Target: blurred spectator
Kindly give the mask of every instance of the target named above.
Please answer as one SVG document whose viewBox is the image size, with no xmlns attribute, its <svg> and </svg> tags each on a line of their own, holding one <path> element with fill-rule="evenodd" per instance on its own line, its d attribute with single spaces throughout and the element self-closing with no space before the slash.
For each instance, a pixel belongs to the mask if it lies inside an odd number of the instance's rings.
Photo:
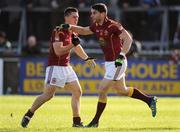
<svg viewBox="0 0 180 132">
<path fill-rule="evenodd" d="M 53 9 L 57 9 L 59 6 L 59 4 L 57 0 L 51 0 L 51 6 Z"/>
<path fill-rule="evenodd" d="M 25 7 L 24 6 L 28 9 L 30 10 L 31 9 L 35 7 L 50 7 L 50 2 L 53 0 L 22 0 L 20 1 L 21 5 L 21 6 Z"/>
<path fill-rule="evenodd" d="M 79 8 L 83 8 L 86 7 L 86 0 L 78 0 L 78 6 Z"/>
<path fill-rule="evenodd" d="M 160 0 L 140 0 L 140 4 L 143 5 L 141 6 L 147 9 L 154 7 L 157 7 L 161 5 Z"/>
<path fill-rule="evenodd" d="M 50 0 L 49 3 L 50 1 L 50 6 L 54 9 L 62 9 L 62 10 L 67 7 L 70 6 L 74 6 L 75 4 L 74 0 Z M 42 1 L 44 0 L 40 0 Z"/>
<path fill-rule="evenodd" d="M 27 26 L 26 24 L 27 28 L 27 34 L 35 34 L 36 37 L 40 40 L 45 40 L 43 39 L 48 38 L 48 36 L 47 32 L 50 32 L 50 24 L 46 24 L 49 23 L 50 23 L 50 13 L 48 12 L 34 11 L 36 12 L 32 11 L 34 9 L 32 8 L 41 7 L 46 7 L 44 6 L 50 7 L 50 2 L 48 5 L 49 0 L 45 0 L 44 4 L 43 1 L 37 0 L 21 0 L 21 5 L 27 9 L 26 16 Z"/>
<path fill-rule="evenodd" d="M 21 0 L 20 4 L 22 7 L 26 7 L 28 9 L 32 9 L 34 7 L 35 3 L 33 0 Z"/>
<path fill-rule="evenodd" d="M 122 10 L 125 9 L 136 7 L 139 7 L 139 2 L 140 4 L 139 0 L 119 0 L 117 4 L 119 8 L 120 8 L 122 12 L 121 13 L 121 22 L 125 28 L 130 30 L 134 33 L 137 33 L 133 35 L 136 37 L 134 38 L 138 38 L 138 35 L 140 36 L 139 38 L 142 36 L 140 35 L 139 34 L 142 33 L 138 30 L 140 30 L 139 25 L 140 27 L 140 18 L 142 13 L 140 12 L 136 12 L 136 11 L 134 12 L 126 10 Z"/>
<path fill-rule="evenodd" d="M 174 35 L 173 39 L 173 43 L 172 48 L 176 48 L 174 49 L 179 48 L 180 50 L 180 11 L 178 14 L 177 21 L 177 25 Z"/>
<path fill-rule="evenodd" d="M 118 0 L 111 0 L 110 3 L 106 3 L 109 4 L 109 8 L 111 8 L 115 10 L 115 9 L 119 7 L 118 6 L 117 3 L 118 5 Z M 107 6 L 108 6 L 108 5 L 107 4 Z"/>
<path fill-rule="evenodd" d="M 134 11 L 122 10 L 121 17 L 121 21 L 124 26 L 126 29 L 130 29 L 134 34 L 134 37 L 139 40 L 148 41 L 155 41 L 160 39 L 161 25 L 162 21 L 161 12 L 153 9 L 152 8 L 156 7 L 160 7 L 161 4 L 159 0 L 120 0 L 122 1 L 118 1 L 118 6 L 119 4 L 120 9 L 126 9 L 134 7 L 138 7 L 143 9 L 145 11 Z"/>
<path fill-rule="evenodd" d="M 141 33 L 142 33 L 141 35 L 143 36 L 144 40 L 148 40 L 150 41 L 155 40 L 153 41 L 160 40 L 161 25 L 162 19 L 162 13 L 159 11 L 151 9 L 153 8 L 157 8 L 161 6 L 160 0 L 140 0 L 140 5 L 145 9 L 147 9 L 147 11 L 143 13 L 143 15 L 140 23 L 141 23 L 142 28 Z"/>
<path fill-rule="evenodd" d="M 76 0 L 74 1 L 79 4 L 77 6 L 80 8 L 90 7 L 93 3 L 91 2 L 93 1 L 83 0 Z"/>
<path fill-rule="evenodd" d="M 93 2 L 93 4 L 98 3 L 103 3 L 107 5 L 105 6 L 109 6 L 110 2 L 115 0 L 108 1 L 110 0 L 92 0 Z"/>
<path fill-rule="evenodd" d="M 4 31 L 8 31 L 8 28 L 9 24 L 8 26 L 9 17 L 9 13 L 8 12 L 3 10 L 3 8 L 7 6 L 6 2 L 2 0 L 0 0 L 0 32 L 1 30 Z"/>
<path fill-rule="evenodd" d="M 41 53 L 40 49 L 40 45 L 38 44 L 35 36 L 34 35 L 30 35 L 32 36 L 29 36 L 27 40 L 27 44 L 23 49 L 23 54 L 26 55 L 35 55 L 35 56 Z"/>
<path fill-rule="evenodd" d="M 111 1 L 105 0 L 74 0 L 75 6 L 78 6 L 80 8 L 87 8 L 88 6 L 88 8 L 94 4 L 97 3 L 103 3 L 107 5 L 108 7 L 110 2 Z M 113 1 L 115 0 L 111 0 Z"/>
<path fill-rule="evenodd" d="M 12 45 L 11 44 L 8 40 L 6 36 L 6 33 L 2 31 L 0 31 L 0 52 L 2 53 L 6 53 L 4 54 L 8 53 L 6 54 L 11 53 L 12 49 Z"/>
<path fill-rule="evenodd" d="M 7 5 L 7 6 L 12 7 L 18 7 L 20 5 L 20 1 L 22 0 L 0 0 L 1 1 L 6 1 Z"/>
<path fill-rule="evenodd" d="M 53 0 L 35 0 L 33 1 L 38 1 L 38 6 L 45 7 L 50 7 L 50 2 Z M 61 1 L 62 1 L 63 0 L 61 0 Z"/>
<path fill-rule="evenodd" d="M 163 5 L 170 6 L 176 6 L 180 5 L 180 0 L 161 0 L 161 3 L 163 3 Z"/>
<path fill-rule="evenodd" d="M 174 35 L 173 42 L 173 48 L 180 48 L 180 24 L 178 24 L 177 28 Z"/>
<path fill-rule="evenodd" d="M 126 8 L 124 9 L 131 7 L 138 7 L 139 5 L 139 0 L 119 0 L 118 2 L 118 6 L 121 8 Z"/>
<path fill-rule="evenodd" d="M 180 50 L 176 49 L 174 49 L 170 57 L 170 63 L 176 64 L 180 65 Z"/>
<path fill-rule="evenodd" d="M 128 53 L 127 52 L 127 57 L 135 56 L 133 57 L 137 58 L 139 57 L 139 53 L 140 53 L 142 48 L 142 44 L 137 40 L 133 38 L 133 34 L 129 31 L 129 33 L 131 36 L 133 40 L 132 44 Z"/>
</svg>

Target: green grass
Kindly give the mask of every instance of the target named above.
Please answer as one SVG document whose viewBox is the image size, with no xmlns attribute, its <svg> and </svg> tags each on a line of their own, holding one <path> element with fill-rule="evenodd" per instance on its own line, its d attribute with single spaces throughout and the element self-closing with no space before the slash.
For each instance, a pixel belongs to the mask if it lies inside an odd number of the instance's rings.
<svg viewBox="0 0 180 132">
<path fill-rule="evenodd" d="M 99 128 L 72 128 L 72 116 L 71 107 L 70 103 L 71 99 L 69 96 L 56 96 L 50 101 L 45 104 L 38 110 L 33 118 L 30 123 L 28 128 L 25 129 L 20 127 L 20 122 L 23 115 L 30 106 L 35 98 L 35 96 L 0 96 L 0 132 L 38 132 L 74 132 L 78 131 L 95 132 L 104 132 L 108 131 L 125 132 L 170 132 L 168 131 L 176 132 L 180 132 L 180 98 L 158 98 L 158 112 L 156 117 L 152 119 L 150 110 L 147 105 L 140 101 L 129 98 L 109 97 L 107 106 L 100 121 L 100 125 Z M 88 124 L 94 115 L 96 109 L 97 97 L 82 97 L 81 102 L 81 116 L 84 124 Z"/>
</svg>

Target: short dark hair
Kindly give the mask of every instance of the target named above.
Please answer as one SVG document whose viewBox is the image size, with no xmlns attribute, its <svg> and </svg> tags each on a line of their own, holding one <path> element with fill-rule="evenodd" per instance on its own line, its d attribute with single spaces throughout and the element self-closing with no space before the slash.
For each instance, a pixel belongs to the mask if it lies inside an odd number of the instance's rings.
<svg viewBox="0 0 180 132">
<path fill-rule="evenodd" d="M 64 16 L 68 16 L 73 12 L 78 12 L 78 9 L 73 7 L 67 7 L 64 11 Z"/>
<path fill-rule="evenodd" d="M 107 13 L 107 6 L 105 4 L 101 3 L 98 3 L 94 4 L 91 8 L 100 12 L 100 13 L 104 12 Z"/>
</svg>

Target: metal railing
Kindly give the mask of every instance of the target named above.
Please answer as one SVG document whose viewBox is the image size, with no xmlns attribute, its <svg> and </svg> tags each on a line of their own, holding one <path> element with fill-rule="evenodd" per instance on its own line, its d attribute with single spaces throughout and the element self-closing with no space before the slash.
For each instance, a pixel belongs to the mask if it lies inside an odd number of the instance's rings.
<svg viewBox="0 0 180 132">
<path fill-rule="evenodd" d="M 162 18 L 162 23 L 160 40 L 156 41 L 156 42 L 152 40 L 153 41 L 141 41 L 142 45 L 149 47 L 154 46 L 154 45 L 159 46 L 159 47 L 158 51 L 155 51 L 151 50 L 147 52 L 146 51 L 142 51 L 142 54 L 151 54 L 156 53 L 160 54 L 160 55 L 169 53 L 169 33 L 168 24 L 169 16 L 168 12 L 171 11 L 176 11 L 180 12 L 180 6 L 177 6 L 173 7 L 167 7 L 153 8 L 147 9 L 140 7 L 130 8 L 124 9 L 120 9 L 116 7 L 116 9 L 115 11 L 112 7 L 109 11 L 110 13 L 114 14 L 116 20 L 120 20 L 124 12 L 139 12 L 156 11 L 161 12 L 163 17 Z M 20 27 L 19 33 L 18 44 L 17 53 L 20 54 L 21 54 L 22 45 L 26 42 L 27 34 L 27 29 L 26 12 L 27 10 L 25 8 L 19 7 L 8 7 L 0 9 L 0 12 L 4 11 L 9 12 L 21 12 Z M 50 8 L 44 7 L 37 7 L 30 10 L 28 10 L 28 12 L 62 12 L 64 11 L 60 9 L 58 10 L 54 10 Z M 85 48 L 87 48 L 86 51 L 88 51 L 90 53 L 103 53 L 99 50 L 95 49 L 88 49 L 88 47 Z M 88 8 L 82 8 L 84 9 L 79 9 L 80 12 L 89 12 L 90 9 Z M 151 49 L 150 47 L 149 49 Z"/>
</svg>

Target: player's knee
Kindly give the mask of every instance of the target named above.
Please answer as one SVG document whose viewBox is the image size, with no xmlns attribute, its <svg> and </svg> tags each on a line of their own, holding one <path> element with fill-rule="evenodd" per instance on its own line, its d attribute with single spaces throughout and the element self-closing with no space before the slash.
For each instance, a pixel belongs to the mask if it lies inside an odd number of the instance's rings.
<svg viewBox="0 0 180 132">
<path fill-rule="evenodd" d="M 128 91 L 127 87 L 121 87 L 121 89 L 118 89 L 117 92 L 118 95 L 127 96 L 128 95 Z"/>
<path fill-rule="evenodd" d="M 106 99 L 107 97 L 107 95 L 105 91 L 101 90 L 99 92 L 99 98 L 102 99 Z"/>
<path fill-rule="evenodd" d="M 82 90 L 80 89 L 78 90 L 77 91 L 77 97 L 80 97 L 82 94 Z"/>
<path fill-rule="evenodd" d="M 72 92 L 73 95 L 78 98 L 82 95 L 82 90 L 80 89 L 77 90 Z"/>
</svg>

